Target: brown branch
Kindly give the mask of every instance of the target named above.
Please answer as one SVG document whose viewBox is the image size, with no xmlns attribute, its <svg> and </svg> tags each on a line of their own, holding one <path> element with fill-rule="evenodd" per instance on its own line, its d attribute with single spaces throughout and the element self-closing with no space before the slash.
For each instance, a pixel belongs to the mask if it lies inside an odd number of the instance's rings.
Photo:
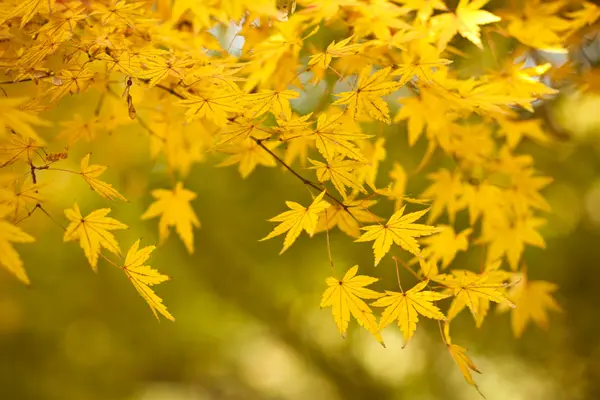
<svg viewBox="0 0 600 400">
<path fill-rule="evenodd" d="M 305 185 L 319 191 L 325 190 L 325 195 L 337 204 L 354 219 L 358 222 L 358 220 L 351 212 L 348 206 L 327 191 L 327 189 L 320 187 L 315 183 L 305 178 L 297 172 L 290 166 L 278 156 L 263 143 L 264 139 L 263 140 L 250 136 L 250 138 L 256 142 L 258 146 L 264 150 L 277 162 L 289 171 Z"/>
</svg>

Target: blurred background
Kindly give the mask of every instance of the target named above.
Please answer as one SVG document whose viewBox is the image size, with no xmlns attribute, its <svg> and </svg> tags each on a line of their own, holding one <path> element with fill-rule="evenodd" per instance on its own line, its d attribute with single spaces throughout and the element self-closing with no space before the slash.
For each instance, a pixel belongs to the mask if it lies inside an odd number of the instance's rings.
<svg viewBox="0 0 600 400">
<path fill-rule="evenodd" d="M 33 284 L 29 288 L 0 270 L 0 400 L 87 400 L 350 399 L 480 399 L 479 394 L 465 382 L 440 338 L 437 323 L 423 319 L 411 343 L 403 350 L 400 330 L 394 324 L 384 330 L 385 350 L 365 331 L 352 322 L 346 340 L 340 337 L 329 310 L 319 310 L 320 297 L 330 272 L 323 233 L 310 239 L 304 235 L 280 257 L 281 238 L 258 243 L 274 226 L 265 220 L 285 210 L 284 200 L 309 201 L 307 189 L 288 173 L 277 168 L 259 168 L 243 181 L 235 167 L 216 168 L 221 156 L 210 157 L 193 167 L 184 185 L 199 195 L 193 204 L 203 227 L 195 232 L 195 254 L 189 255 L 175 234 L 152 254 L 149 264 L 173 279 L 155 289 L 177 321 L 157 321 L 121 271 L 102 261 L 94 274 L 77 243 L 62 244 L 63 231 L 40 212 L 22 223 L 23 230 L 36 233 L 36 246 L 17 246 Z M 483 374 L 474 377 L 488 400 L 565 399 L 600 399 L 600 117 L 600 95 L 590 92 L 561 95 L 547 110 L 562 138 L 546 148 L 525 141 L 516 152 L 533 154 L 538 170 L 556 180 L 543 192 L 554 210 L 542 232 L 547 242 L 547 250 L 528 249 L 525 255 L 530 279 L 556 282 L 560 288 L 556 296 L 565 312 L 551 314 L 549 331 L 530 325 L 520 340 L 513 337 L 508 314 L 490 313 L 481 329 L 476 329 L 472 317 L 464 311 L 453 325 L 453 342 L 464 346 Z M 158 243 L 157 220 L 141 221 L 139 217 L 152 201 L 150 189 L 172 187 L 163 162 L 150 159 L 148 133 L 136 123 L 98 134 L 94 143 L 81 143 L 72 150 L 64 167 L 76 169 L 81 156 L 93 149 L 93 162 L 109 166 L 106 176 L 131 202 L 114 206 L 111 215 L 130 226 L 129 230 L 115 233 L 124 249 L 141 236 L 143 246 Z M 370 244 L 353 244 L 352 239 L 336 230 L 331 232 L 331 252 L 338 272 L 359 263 L 362 273 L 380 277 L 376 290 L 390 289 L 395 279 L 390 257 L 374 270 Z M 51 182 L 53 201 L 44 207 L 64 224 L 63 210 L 77 201 L 85 215 L 96 208 L 113 206 L 89 190 L 77 177 L 40 170 L 41 181 Z M 403 126 L 393 125 L 380 133 L 387 141 L 388 156 L 380 168 L 381 179 L 397 160 L 408 170 L 415 170 L 425 150 L 425 142 L 409 149 Z M 97 93 L 64 99 L 59 108 L 43 116 L 59 122 L 92 112 Z M 459 256 L 453 265 L 477 269 L 481 254 L 475 249 Z M 296 110 L 308 110 L 319 101 L 319 87 L 297 101 Z M 409 181 L 408 193 L 420 193 L 426 185 L 425 173 Z M 387 201 L 374 208 L 380 216 L 390 215 L 392 205 Z M 480 67 L 486 54 L 469 60 Z M 45 134 L 65 130 L 58 123 Z M 428 170 L 435 170 L 442 160 L 434 160 Z M 402 278 L 414 285 L 407 273 Z M 311 177 L 314 171 L 301 171 Z"/>
</svg>

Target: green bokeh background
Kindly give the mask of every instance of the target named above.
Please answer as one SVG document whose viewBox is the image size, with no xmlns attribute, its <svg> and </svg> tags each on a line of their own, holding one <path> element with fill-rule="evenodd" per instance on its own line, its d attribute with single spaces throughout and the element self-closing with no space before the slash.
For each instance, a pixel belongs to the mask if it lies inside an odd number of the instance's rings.
<svg viewBox="0 0 600 400">
<path fill-rule="evenodd" d="M 157 322 L 121 271 L 101 260 L 98 274 L 93 273 L 77 243 L 62 244 L 63 231 L 40 212 L 22 224 L 23 229 L 36 235 L 38 244 L 18 246 L 33 285 L 25 287 L 0 270 L 0 398 L 12 400 L 76 400 L 341 399 L 479 399 L 479 394 L 464 381 L 440 339 L 437 324 L 424 318 L 408 348 L 403 349 L 399 329 L 391 325 L 383 333 L 387 348 L 383 348 L 365 331 L 352 322 L 347 339 L 340 338 L 329 310 L 319 310 L 320 297 L 330 272 L 324 234 L 317 235 L 311 240 L 304 235 L 280 257 L 281 238 L 258 243 L 274 226 L 265 220 L 285 210 L 284 200 L 310 202 L 308 190 L 289 173 L 279 168 L 259 168 L 243 181 L 234 167 L 216 168 L 218 155 L 194 167 L 184 184 L 199 195 L 193 204 L 203 227 L 195 232 L 196 253 L 189 256 L 175 234 L 151 256 L 150 264 L 173 279 L 155 289 L 177 320 Z M 543 192 L 555 210 L 542 232 L 547 239 L 547 250 L 528 249 L 525 254 L 530 278 L 556 282 L 560 287 L 557 298 L 565 312 L 552 315 L 549 331 L 531 325 L 520 340 L 512 338 L 509 315 L 491 312 L 481 329 L 476 329 L 471 316 L 464 312 L 453 325 L 453 341 L 468 348 L 470 356 L 484 373 L 475 377 L 488 400 L 550 399 L 600 399 L 600 315 L 597 308 L 600 303 L 600 137 L 597 111 L 600 101 L 597 97 L 565 96 L 551 112 L 569 133 L 569 138 L 546 148 L 525 142 L 517 151 L 535 155 L 537 168 L 556 181 Z M 93 150 L 92 162 L 108 165 L 107 179 L 131 201 L 125 204 L 105 202 L 75 177 L 40 170 L 40 181 L 49 183 L 53 194 L 46 208 L 64 225 L 63 210 L 77 201 L 85 214 L 99 207 L 113 207 L 111 215 L 130 226 L 129 230 L 115 233 L 124 250 L 140 236 L 144 245 L 157 243 L 157 220 L 141 221 L 139 217 L 152 201 L 148 189 L 172 186 L 162 162 L 149 159 L 148 134 L 133 123 L 110 134 L 100 133 L 96 142 L 78 144 L 70 153 L 68 163 L 75 170 L 82 155 Z M 374 269 L 370 243 L 357 244 L 335 229 L 331 234 L 332 255 L 339 274 L 358 263 L 363 273 L 382 278 L 375 286 L 379 290 L 394 288 L 395 276 L 390 256 Z M 409 171 L 416 168 L 425 150 L 425 142 L 409 149 L 403 125 L 384 129 L 389 154 L 378 175 L 384 181 L 393 161 L 398 161 Z M 74 112 L 89 113 L 99 94 L 93 92 L 78 98 L 68 98 L 45 117 L 56 121 L 72 118 Z M 454 262 L 464 268 L 478 268 L 480 250 L 475 248 Z M 408 193 L 419 193 L 427 183 L 424 174 L 409 180 Z M 385 201 L 376 207 L 377 214 L 389 216 L 392 205 Z M 319 99 L 316 94 L 295 105 L 300 110 Z M 434 159 L 427 172 L 445 163 L 441 157 Z M 401 278 L 415 284 L 407 272 Z M 471 62 L 484 66 L 484 57 Z M 300 170 L 309 177 L 315 172 Z M 405 257 L 398 248 L 393 253 Z"/>
</svg>

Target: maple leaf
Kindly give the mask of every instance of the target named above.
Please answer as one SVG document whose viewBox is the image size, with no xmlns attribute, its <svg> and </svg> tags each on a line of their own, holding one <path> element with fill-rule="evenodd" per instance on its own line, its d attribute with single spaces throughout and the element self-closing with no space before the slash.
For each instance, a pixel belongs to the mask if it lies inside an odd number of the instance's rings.
<svg viewBox="0 0 600 400">
<path fill-rule="evenodd" d="M 433 302 L 449 297 L 449 295 L 431 291 L 422 291 L 428 285 L 428 281 L 423 281 L 414 286 L 413 288 L 405 292 L 385 291 L 385 296 L 380 298 L 370 305 L 378 307 L 386 307 L 382 314 L 379 324 L 379 329 L 381 330 L 397 319 L 399 328 L 402 330 L 404 337 L 404 346 L 406 346 L 416 330 L 419 314 L 431 319 L 442 320 L 446 320 L 445 316 Z"/>
<path fill-rule="evenodd" d="M 367 193 L 363 186 L 357 183 L 357 180 L 353 172 L 361 165 L 353 160 L 343 159 L 343 155 L 342 157 L 337 157 L 328 163 L 324 163 L 307 158 L 314 166 L 309 168 L 316 170 L 317 178 L 320 182 L 331 181 L 337 190 L 346 201 L 348 193 L 347 195 L 346 186 L 365 194 Z"/>
<path fill-rule="evenodd" d="M 257 165 L 269 167 L 273 167 L 277 165 L 275 159 L 263 148 L 254 140 L 254 137 L 248 137 L 239 144 L 237 145 L 232 145 L 223 149 L 223 152 L 232 154 L 218 165 L 220 167 L 233 165 L 239 163 L 239 171 L 242 177 L 245 178 L 253 172 Z M 280 145 L 280 142 L 270 141 L 266 141 L 262 144 L 271 151 Z"/>
<path fill-rule="evenodd" d="M 6 143 L 2 143 L 0 146 L 0 168 L 11 164 L 21 159 L 30 160 L 37 150 L 41 149 L 43 146 L 39 145 L 35 140 L 30 137 L 23 136 L 18 134 L 8 135 Z"/>
<path fill-rule="evenodd" d="M 314 235 L 320 213 L 331 205 L 323 199 L 327 191 L 322 191 L 307 208 L 295 202 L 290 201 L 286 201 L 286 204 L 290 209 L 268 220 L 271 222 L 281 222 L 274 230 L 259 241 L 267 240 L 287 232 L 284 241 L 283 247 L 279 254 L 285 252 L 295 241 L 303 230 L 312 237 Z"/>
<path fill-rule="evenodd" d="M 433 14 L 435 10 L 447 11 L 447 6 L 445 5 L 443 0 L 400 0 L 399 2 L 403 4 L 402 8 L 407 9 L 413 11 L 417 10 L 417 18 L 423 21 L 427 21 Z"/>
<path fill-rule="evenodd" d="M 538 280 L 534 281 L 530 281 L 525 273 L 521 274 L 516 274 L 517 281 L 512 288 L 508 291 L 507 296 L 514 301 L 516 307 L 511 310 L 511 327 L 516 338 L 520 338 L 530 321 L 534 322 L 543 329 L 548 329 L 548 311 L 562 312 L 562 309 L 551 294 L 559 288 L 556 284 L 550 282 Z M 501 307 L 497 311 L 504 311 L 507 307 Z"/>
<path fill-rule="evenodd" d="M 465 380 L 471 385 L 483 396 L 472 376 L 471 371 L 481 374 L 481 373 L 470 358 L 466 354 L 466 349 L 458 345 L 452 343 L 449 331 L 449 323 L 447 322 L 444 327 L 444 340 L 452 357 L 458 366 Z"/>
<path fill-rule="evenodd" d="M 432 262 L 437 263 L 442 262 L 441 267 L 443 269 L 447 268 L 454 259 L 459 251 L 466 251 L 468 248 L 468 236 L 472 233 L 472 229 L 468 228 L 457 234 L 453 227 L 441 225 L 437 227 L 442 230 L 435 235 L 425 238 L 420 242 L 426 246 L 421 252 L 421 256 Z M 413 260 L 418 260 L 418 257 Z"/>
<path fill-rule="evenodd" d="M 333 105 L 348 105 L 351 114 L 355 120 L 361 115 L 367 115 L 377 120 L 390 124 L 389 109 L 387 103 L 380 97 L 389 94 L 399 89 L 403 84 L 387 80 L 392 68 L 388 67 L 377 71 L 373 74 L 371 74 L 372 65 L 363 68 L 359 75 L 356 88 L 352 91 L 335 94 L 340 98 L 333 103 Z"/>
<path fill-rule="evenodd" d="M 308 66 L 317 66 L 324 69 L 328 68 L 333 58 L 345 57 L 346 56 L 356 54 L 362 46 L 362 44 L 355 44 L 349 45 L 350 41 L 355 37 L 353 35 L 336 43 L 335 40 L 330 43 L 325 51 L 311 56 L 308 62 Z"/>
<path fill-rule="evenodd" d="M 501 18 L 487 11 L 481 10 L 490 0 L 460 0 L 455 13 L 446 13 L 436 16 L 431 19 L 432 27 L 434 31 L 438 31 L 440 36 L 438 48 L 442 49 L 445 48 L 448 42 L 458 33 L 480 48 L 483 48 L 480 37 L 480 25 L 483 25 L 499 21 Z"/>
<path fill-rule="evenodd" d="M 504 282 L 508 277 L 501 270 L 499 274 L 491 271 L 478 274 L 464 270 L 453 270 L 451 275 L 444 274 L 435 276 L 431 279 L 446 287 L 454 297 L 447 314 L 448 320 L 452 320 L 461 311 L 467 306 L 476 320 L 480 317 L 481 302 L 492 301 L 498 303 L 505 303 L 511 307 L 515 305 L 508 299 L 504 293 L 506 286 Z"/>
<path fill-rule="evenodd" d="M 85 91 L 96 75 L 97 74 L 93 71 L 77 65 L 68 66 L 68 69 L 63 69 L 54 76 L 52 85 L 43 94 L 49 96 L 49 102 L 55 102 L 69 93 L 78 93 Z"/>
<path fill-rule="evenodd" d="M 271 90 L 267 90 L 249 95 L 246 99 L 248 106 L 245 111 L 245 115 L 252 118 L 256 118 L 268 112 L 270 112 L 277 117 L 284 118 L 291 118 L 292 112 L 290 104 L 290 100 L 300 97 L 300 93 L 292 90 L 279 91 Z"/>
<path fill-rule="evenodd" d="M 80 245 L 84 252 L 93 270 L 97 272 L 97 267 L 98 257 L 102 248 L 105 248 L 114 254 L 121 255 L 120 247 L 114 236 L 110 231 L 129 228 L 126 225 L 113 218 L 105 216 L 112 210 L 109 208 L 98 209 L 83 217 L 76 202 L 73 208 L 65 210 L 65 216 L 71 221 L 65 232 L 63 240 L 66 242 L 76 240 L 80 240 Z"/>
<path fill-rule="evenodd" d="M 420 255 L 419 244 L 415 238 L 430 235 L 438 231 L 438 229 L 432 226 L 413 223 L 430 210 L 428 209 L 404 215 L 405 206 L 392 215 L 386 224 L 372 225 L 360 228 L 366 232 L 355 242 L 361 242 L 374 241 L 373 247 L 376 267 L 385 254 L 390 250 L 392 243 L 395 243 L 400 246 L 405 250 L 415 255 Z"/>
<path fill-rule="evenodd" d="M 43 10 L 51 12 L 53 6 L 54 0 L 26 0 L 17 3 L 16 7 L 12 9 L 9 13 L 1 17 L 0 18 L 0 26 L 6 21 L 15 17 L 21 17 L 20 29 L 23 29 L 28 22 L 39 12 Z"/>
<path fill-rule="evenodd" d="M 321 114 L 317 121 L 317 126 L 314 132 L 316 139 L 316 147 L 326 160 L 332 160 L 336 154 L 343 155 L 349 158 L 366 163 L 367 160 L 361 150 L 351 141 L 367 139 L 371 137 L 359 131 L 357 127 L 347 120 L 344 113 L 339 113 L 329 117 L 325 114 Z"/>
<path fill-rule="evenodd" d="M 363 328 L 364 327 L 375 336 L 378 341 L 383 345 L 383 340 L 380 333 L 380 330 L 371 309 L 362 299 L 375 299 L 381 297 L 382 294 L 365 287 L 378 281 L 378 279 L 364 275 L 356 275 L 359 267 L 356 265 L 349 269 L 341 280 L 335 277 L 329 277 L 325 280 L 328 287 L 323 294 L 320 305 L 321 308 L 328 307 L 332 307 L 332 312 L 335 323 L 343 337 L 345 337 L 351 314 Z"/>
<path fill-rule="evenodd" d="M 461 184 L 461 177 L 460 173 L 453 173 L 446 169 L 442 169 L 437 172 L 432 173 L 428 175 L 428 179 L 434 182 L 424 191 L 421 197 L 426 198 L 433 199 L 432 208 L 428 218 L 428 223 L 434 222 L 442 213 L 446 209 L 451 223 L 453 223 L 455 218 L 456 213 L 465 207 L 461 195 L 463 188 Z"/>
<path fill-rule="evenodd" d="M 124 264 L 122 268 L 125 273 L 135 288 L 148 304 L 158 320 L 158 312 L 171 321 L 175 320 L 173 316 L 168 312 L 166 307 L 162 303 L 162 299 L 149 287 L 169 280 L 168 276 L 161 274 L 148 265 L 144 265 L 156 247 L 154 246 L 149 246 L 139 249 L 139 238 L 132 246 L 127 253 Z"/>
<path fill-rule="evenodd" d="M 407 179 L 407 175 L 403 167 L 398 162 L 394 162 L 393 169 L 389 172 L 389 176 L 391 179 L 391 183 L 386 188 L 378 190 L 376 192 L 383 195 L 388 197 L 390 200 L 394 200 L 394 211 L 398 211 L 401 207 L 405 199 L 405 195 Z"/>
<path fill-rule="evenodd" d="M 14 131 L 22 136 L 30 138 L 40 145 L 44 145 L 45 141 L 35 132 L 31 125 L 42 126 L 49 126 L 50 124 L 46 121 L 31 113 L 21 109 L 28 98 L 8 98 L 0 98 L 0 137 L 5 136 L 5 130 L 8 129 Z"/>
<path fill-rule="evenodd" d="M 89 153 L 81 160 L 81 164 L 80 166 L 81 170 L 80 174 L 90 187 L 93 190 L 101 196 L 110 200 L 118 199 L 124 201 L 128 200 L 120 194 L 117 190 L 112 187 L 112 185 L 98 179 L 98 177 L 106 171 L 107 167 L 100 165 L 89 165 L 91 153 Z"/>
<path fill-rule="evenodd" d="M 524 3 L 523 7 L 519 8 L 518 13 L 512 13 L 506 16 L 508 23 L 507 30 L 509 34 L 524 44 L 533 48 L 549 52 L 560 53 L 566 53 L 565 40 L 567 33 L 572 27 L 572 22 L 557 14 L 559 10 L 565 6 L 564 1 L 542 1 L 536 0 Z"/>
<path fill-rule="evenodd" d="M 366 222 L 370 223 L 377 222 L 382 222 L 381 218 L 373 214 L 373 213 L 367 209 L 377 203 L 377 201 L 371 200 L 350 200 L 343 202 L 347 210 L 338 203 L 333 204 L 319 215 L 319 221 L 315 230 L 316 233 L 331 229 L 336 226 L 343 232 L 352 237 L 357 238 L 360 236 L 360 227 L 359 222 Z"/>
<path fill-rule="evenodd" d="M 431 81 L 433 76 L 431 72 L 433 69 L 440 68 L 453 62 L 451 60 L 440 58 L 440 51 L 434 46 L 419 39 L 418 41 L 409 43 L 408 50 L 401 54 L 402 62 L 398 64 L 396 69 L 392 72 L 392 76 L 401 76 L 399 84 L 404 85 L 414 78 L 426 81 Z"/>
<path fill-rule="evenodd" d="M 244 110 L 240 102 L 241 94 L 238 90 L 231 93 L 225 93 L 217 91 L 207 91 L 193 95 L 188 95 L 186 99 L 180 101 L 180 104 L 188 108 L 185 115 L 188 122 L 203 118 L 210 120 L 219 126 L 223 127 L 229 122 L 228 118 L 231 113 L 238 113 Z"/>
<path fill-rule="evenodd" d="M 160 216 L 159 225 L 159 243 L 162 244 L 168 237 L 170 232 L 169 228 L 174 225 L 177 232 L 184 244 L 187 250 L 190 254 L 194 252 L 194 242 L 193 227 L 200 228 L 200 222 L 190 204 L 197 196 L 195 193 L 184 188 L 182 183 L 178 182 L 173 190 L 157 189 L 152 191 L 152 196 L 156 199 L 141 217 L 144 220 L 154 218 Z"/>
<path fill-rule="evenodd" d="M 18 253 L 14 248 L 11 243 L 30 243 L 35 241 L 35 238 L 26 233 L 18 227 L 0 218 L 0 264 L 21 281 L 26 284 L 30 283 L 29 279 L 23 266 L 23 263 Z M 11 207 L 4 205 L 0 205 L 0 217 L 4 217 L 11 212 Z"/>
<path fill-rule="evenodd" d="M 541 248 L 545 248 L 545 242 L 543 238 L 536 229 L 545 223 L 545 219 L 533 217 L 532 215 L 520 216 L 513 218 L 504 217 L 500 214 L 495 216 L 487 218 L 482 225 L 482 234 L 478 241 L 485 243 L 489 243 L 487 258 L 488 263 L 501 259 L 505 254 L 512 270 L 516 270 L 522 254 L 527 244 Z"/>
</svg>

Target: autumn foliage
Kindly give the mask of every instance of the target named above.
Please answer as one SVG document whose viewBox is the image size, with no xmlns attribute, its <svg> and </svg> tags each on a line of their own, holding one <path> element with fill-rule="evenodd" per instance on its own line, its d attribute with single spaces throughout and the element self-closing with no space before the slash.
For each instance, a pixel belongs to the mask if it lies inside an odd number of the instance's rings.
<svg viewBox="0 0 600 400">
<path fill-rule="evenodd" d="M 108 264 L 121 269 L 155 314 L 174 320 L 154 287 L 170 278 L 146 264 L 156 246 L 120 242 L 119 232 L 138 221 L 120 221 L 111 216 L 111 208 L 125 207 L 128 200 L 103 174 L 108 169 L 90 154 L 104 133 L 136 123 L 149 135 L 148 151 L 172 181 L 172 187 L 156 188 L 140 219 L 156 220 L 161 245 L 174 229 L 190 254 L 194 252 L 194 231 L 201 226 L 194 210 L 202 202 L 184 183 L 194 164 L 205 162 L 218 166 L 237 166 L 242 179 L 261 167 L 278 167 L 287 178 L 305 186 L 313 198 L 291 199 L 272 212 L 271 227 L 263 221 L 267 241 L 283 236 L 282 254 L 303 234 L 328 245 L 322 263 L 331 265 L 320 307 L 330 307 L 337 327 L 344 336 L 353 319 L 384 345 L 383 328 L 397 323 L 407 345 L 418 329 L 419 317 L 439 321 L 440 336 L 468 382 L 476 387 L 471 371 L 479 372 L 462 347 L 451 342 L 450 328 L 455 317 L 465 309 L 480 327 L 495 302 L 499 310 L 510 310 L 514 335 L 520 336 L 530 321 L 546 327 L 549 311 L 561 311 L 552 294 L 558 289 L 552 282 L 527 280 L 525 249 L 546 247 L 539 230 L 551 209 L 542 192 L 553 180 L 537 170 L 533 157 L 520 149 L 524 141 L 551 148 L 556 139 L 539 107 L 567 88 L 587 89 L 581 77 L 589 67 L 573 54 L 597 33 L 600 7 L 588 1 L 389 0 L 303 0 L 284 2 L 272 0 L 140 0 L 7 0 L 0 3 L 0 176 L 0 264 L 23 283 L 28 284 L 27 270 L 13 244 L 23 249 L 35 248 L 36 231 L 19 227 L 25 219 L 51 219 L 66 242 L 76 242 L 92 269 Z M 384 293 L 371 289 L 378 271 L 372 266 L 337 266 L 329 245 L 329 233 L 337 227 L 366 252 L 372 247 L 374 266 L 396 269 L 397 281 L 384 282 Z M 74 204 L 61 215 L 51 215 L 46 205 L 53 202 L 53 177 L 62 174 L 74 175 L 105 200 L 106 208 L 90 210 Z M 408 171 L 401 160 L 393 160 L 393 169 L 379 168 L 389 154 L 383 129 L 393 125 L 422 160 L 417 168 Z M 50 114 L 65 98 L 89 95 L 96 99 L 96 107 L 87 114 L 56 121 Z M 491 52 L 495 65 L 468 71 L 461 69 L 461 62 L 475 52 Z M 458 253 L 471 251 L 484 254 L 479 270 L 468 270 L 454 261 Z M 407 181 L 425 174 L 430 185 L 420 193 L 407 193 Z M 308 113 L 299 109 L 297 103 L 310 89 L 319 99 Z M 86 153 L 76 170 L 64 166 L 74 148 Z M 391 214 L 377 215 L 371 208 L 380 203 L 390 204 Z M 58 135 L 45 134 L 50 126 L 60 126 Z M 282 17 L 281 2 L 290 10 Z"/>
</svg>

